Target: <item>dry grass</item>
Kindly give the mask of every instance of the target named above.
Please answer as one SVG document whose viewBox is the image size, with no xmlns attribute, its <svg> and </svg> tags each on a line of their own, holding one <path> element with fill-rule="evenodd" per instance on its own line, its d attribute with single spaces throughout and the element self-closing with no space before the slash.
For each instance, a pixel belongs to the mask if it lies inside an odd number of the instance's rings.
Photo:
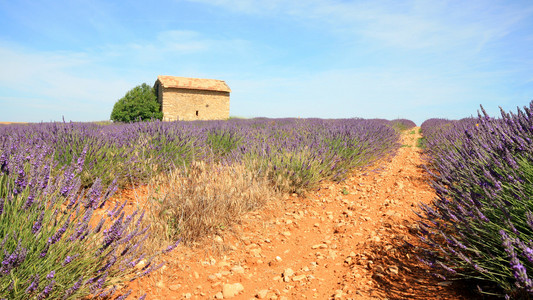
<svg viewBox="0 0 533 300">
<path fill-rule="evenodd" d="M 261 177 L 250 171 L 243 165 L 234 164 L 230 166 L 218 164 L 206 164 L 202 162 L 195 162 L 186 172 L 177 170 L 169 174 L 159 176 L 151 183 L 150 203 L 152 235 L 164 243 L 179 238 L 186 244 L 196 241 L 205 236 L 226 228 L 236 221 L 242 214 L 260 207 L 267 201 L 276 196 L 275 190 L 266 178 Z"/>
</svg>

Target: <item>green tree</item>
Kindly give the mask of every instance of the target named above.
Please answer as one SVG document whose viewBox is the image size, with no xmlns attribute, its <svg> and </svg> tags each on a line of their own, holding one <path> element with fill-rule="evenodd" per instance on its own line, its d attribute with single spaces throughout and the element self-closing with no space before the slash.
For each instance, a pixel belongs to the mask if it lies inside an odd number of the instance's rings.
<svg viewBox="0 0 533 300">
<path fill-rule="evenodd" d="M 119 122 L 127 122 L 144 121 L 153 119 L 157 119 L 161 120 L 163 116 L 159 103 L 157 100 L 157 96 L 154 88 L 145 83 L 136 87 L 126 93 L 126 95 L 117 101 L 114 106 L 110 117 L 112 121 Z"/>
</svg>

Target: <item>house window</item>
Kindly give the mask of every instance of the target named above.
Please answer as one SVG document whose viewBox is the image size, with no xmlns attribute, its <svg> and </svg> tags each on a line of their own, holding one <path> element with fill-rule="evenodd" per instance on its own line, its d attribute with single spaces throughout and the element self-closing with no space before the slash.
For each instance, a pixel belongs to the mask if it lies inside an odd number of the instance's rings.
<svg viewBox="0 0 533 300">
<path fill-rule="evenodd" d="M 197 117 L 199 115 L 199 111 L 197 109 L 196 114 Z"/>
</svg>

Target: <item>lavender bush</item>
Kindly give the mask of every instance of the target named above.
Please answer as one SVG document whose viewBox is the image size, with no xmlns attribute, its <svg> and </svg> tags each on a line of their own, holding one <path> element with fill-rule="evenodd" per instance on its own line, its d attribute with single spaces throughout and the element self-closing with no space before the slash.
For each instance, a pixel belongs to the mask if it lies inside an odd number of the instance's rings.
<svg viewBox="0 0 533 300">
<path fill-rule="evenodd" d="M 446 119 L 438 118 L 431 118 L 429 119 L 424 121 L 421 125 L 421 131 L 424 135 L 425 136 L 430 138 L 437 132 L 441 131 L 447 127 L 444 126 L 446 126 L 455 122 L 456 121 Z"/>
<path fill-rule="evenodd" d="M 271 179 L 276 188 L 285 192 L 302 192 L 317 187 L 318 183 L 324 180 L 333 180 L 338 181 L 344 179 L 347 173 L 355 168 L 366 166 L 377 159 L 393 153 L 399 146 L 398 141 L 399 135 L 390 125 L 389 121 L 353 119 L 339 120 L 301 119 L 284 119 L 273 121 L 251 123 L 253 130 L 248 130 L 254 134 L 245 133 L 245 143 L 235 157 L 239 160 L 243 159 L 245 164 Z"/>
<path fill-rule="evenodd" d="M 411 129 L 415 127 L 416 127 L 416 123 L 413 122 L 413 121 L 406 119 L 396 119 L 391 121 L 391 125 L 398 130 L 403 131 Z"/>
<path fill-rule="evenodd" d="M 49 147 L 38 145 L 34 147 L 22 146 L 15 140 L 4 141 L 0 154 L 0 247 L 3 251 L 0 255 L 0 299 L 78 299 L 87 295 L 102 296 L 113 294 L 119 285 L 127 280 L 145 275 L 161 266 L 153 261 L 155 256 L 147 257 L 143 252 L 142 243 L 147 237 L 149 229 L 141 225 L 143 214 L 136 212 L 129 214 L 124 213 L 124 203 L 106 211 L 101 209 L 116 188 L 116 183 L 104 189 L 98 178 L 89 189 L 83 191 L 80 175 L 83 171 L 84 162 L 82 157 L 75 158 L 75 163 L 63 167 L 52 175 L 57 163 L 53 161 L 53 150 Z"/>
<path fill-rule="evenodd" d="M 456 121 L 446 119 L 438 118 L 432 118 L 422 122 L 420 130 L 423 136 L 417 141 L 418 147 L 425 149 L 427 145 L 427 140 L 430 139 L 435 142 L 439 140 L 433 137 L 440 132 L 444 131 Z M 432 145 L 435 147 L 435 144 Z"/>
<path fill-rule="evenodd" d="M 494 293 L 513 298 L 530 298 L 533 294 L 533 284 L 531 280 L 533 272 L 533 174 L 533 101 L 529 107 L 517 110 L 517 114 L 501 112 L 501 118 L 492 118 L 483 111 L 477 119 L 470 118 L 452 122 L 434 121 L 435 128 L 423 126 L 424 132 L 429 132 L 426 152 L 429 158 L 429 166 L 437 196 L 431 205 L 422 205 L 421 240 L 427 245 L 425 262 L 434 267 L 440 277 L 478 279 L 478 288 L 486 293 Z"/>
</svg>

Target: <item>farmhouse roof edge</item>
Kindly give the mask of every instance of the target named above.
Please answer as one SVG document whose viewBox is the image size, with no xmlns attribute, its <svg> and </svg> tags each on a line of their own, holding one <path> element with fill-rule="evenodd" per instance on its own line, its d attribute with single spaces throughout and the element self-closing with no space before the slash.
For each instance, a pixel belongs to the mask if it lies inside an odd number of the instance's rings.
<svg viewBox="0 0 533 300">
<path fill-rule="evenodd" d="M 231 93 L 231 90 L 224 80 L 210 79 L 190 78 L 186 77 L 182 77 L 163 75 L 158 75 L 156 84 L 158 80 L 164 88 L 190 89 L 197 90 L 201 90 L 218 91 Z"/>
</svg>

